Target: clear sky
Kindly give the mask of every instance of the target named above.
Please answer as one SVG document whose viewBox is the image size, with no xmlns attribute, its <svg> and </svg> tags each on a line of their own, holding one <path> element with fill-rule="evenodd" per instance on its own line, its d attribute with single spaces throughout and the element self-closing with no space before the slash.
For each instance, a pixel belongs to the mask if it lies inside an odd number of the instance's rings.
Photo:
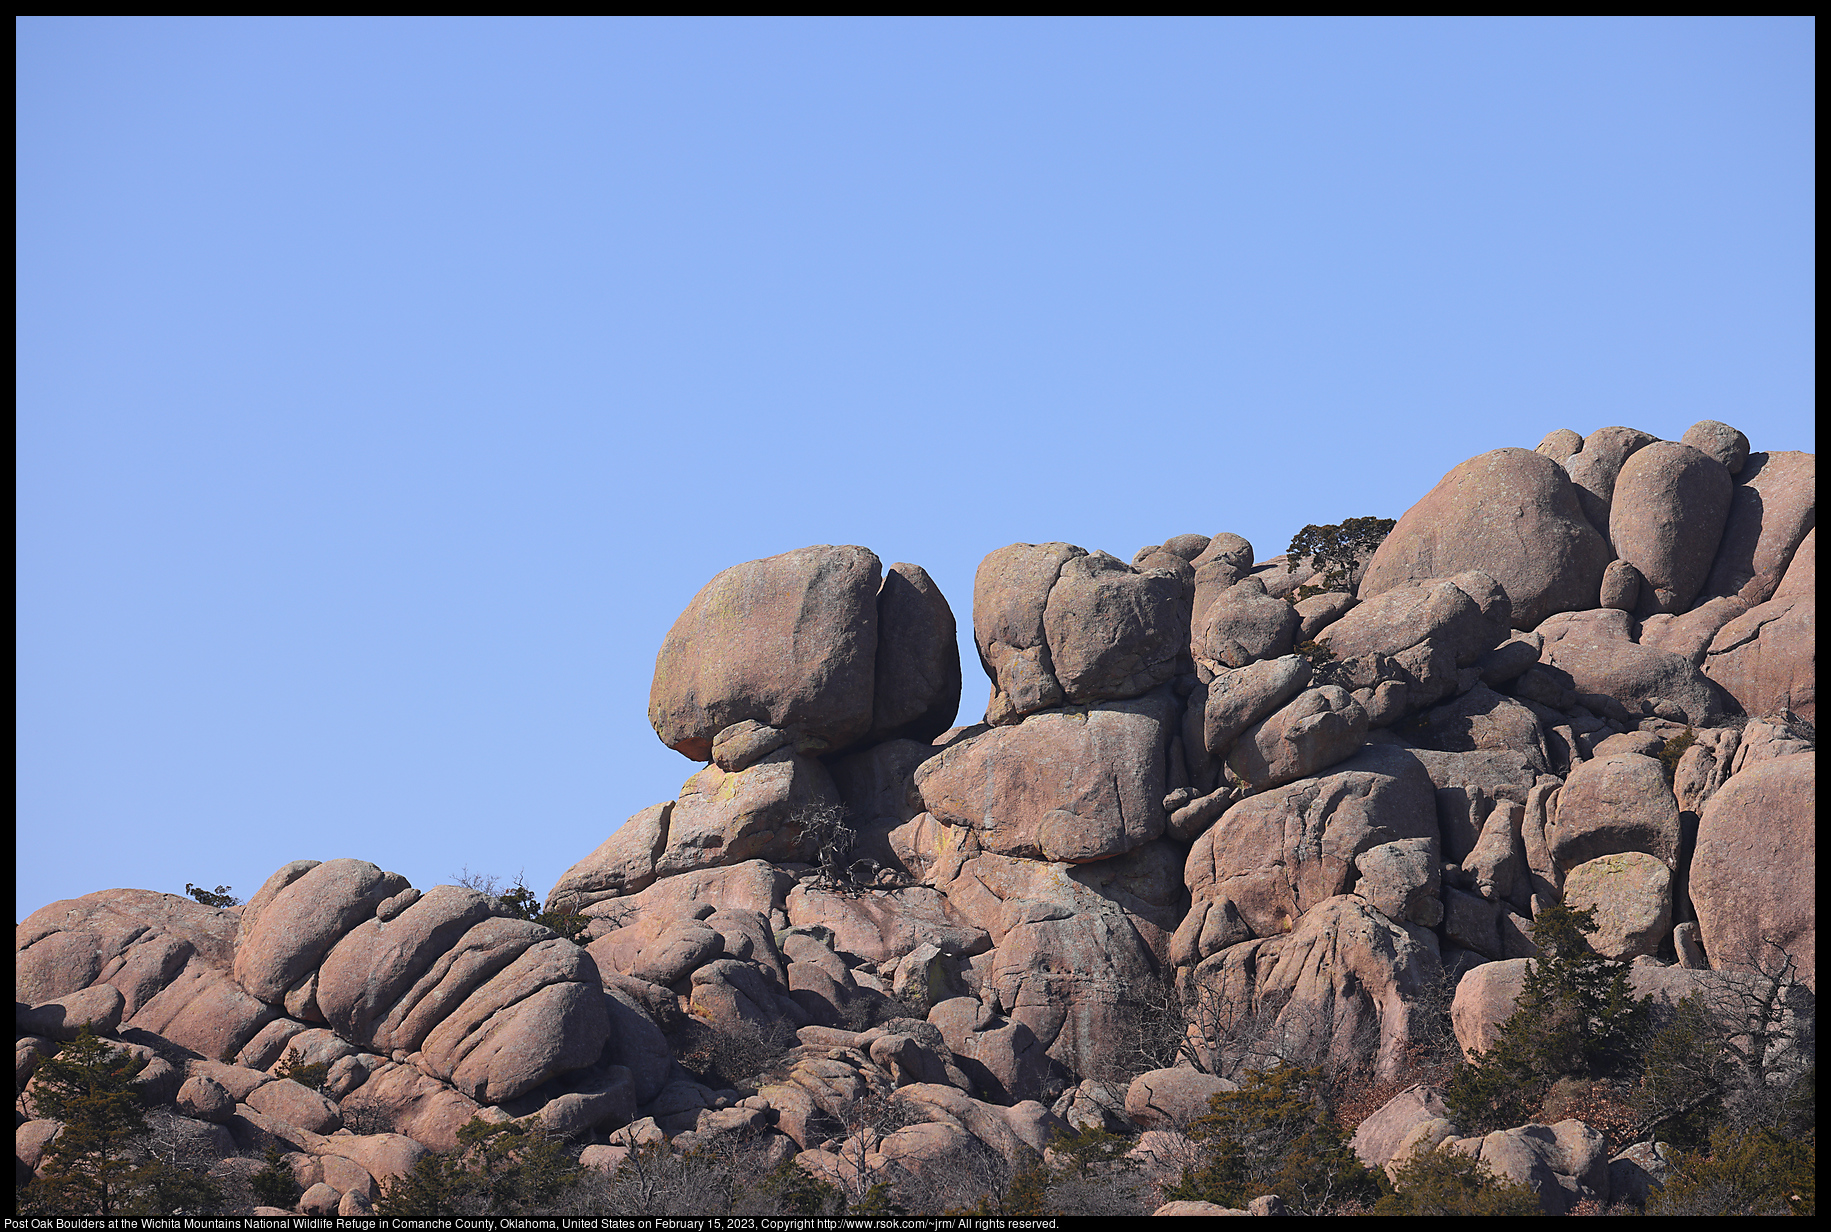
<svg viewBox="0 0 1831 1232">
<path fill-rule="evenodd" d="M 971 576 L 984 553 L 1014 541 L 1064 540 L 1123 556 L 1182 531 L 1244 533 L 1269 558 L 1305 523 L 1401 513 L 1459 461 L 1489 449 L 1619 423 L 1674 438 L 1700 417 L 1737 424 L 1758 449 L 1813 449 L 1813 23 L 1809 20 L 226 20 L 30 18 L 17 23 L 18 913 L 101 888 L 231 884 L 244 897 L 286 860 L 360 856 L 429 887 L 468 867 L 548 886 L 635 811 L 672 795 L 695 766 L 659 744 L 645 718 L 654 653 L 696 589 L 725 566 L 814 543 L 854 543 L 927 567 L 954 605 L 966 650 L 965 721 L 978 718 L 988 689 L 970 649 Z"/>
</svg>

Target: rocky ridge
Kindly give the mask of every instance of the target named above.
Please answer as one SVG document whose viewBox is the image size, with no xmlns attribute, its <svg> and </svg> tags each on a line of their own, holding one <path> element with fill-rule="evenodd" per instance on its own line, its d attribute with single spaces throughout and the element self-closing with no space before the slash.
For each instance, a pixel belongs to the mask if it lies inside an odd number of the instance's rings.
<svg viewBox="0 0 1831 1232">
<path fill-rule="evenodd" d="M 450 885 L 421 890 L 361 859 L 298 860 L 276 871 L 245 906 L 220 909 L 145 890 L 110 890 L 45 906 L 16 929 L 19 1168 L 29 1175 L 56 1126 L 33 1118 L 31 1072 L 84 1022 L 149 1059 L 150 1089 L 223 1158 L 280 1144 L 314 1207 L 356 1214 L 427 1151 L 451 1151 L 465 1122 L 535 1117 L 609 1168 L 643 1140 L 760 1142 L 823 1179 L 925 1168 L 968 1146 L 1012 1163 L 1074 1126 L 1173 1132 L 1253 1065 L 1288 1054 L 1366 1063 L 1377 1080 L 1403 1080 L 1429 988 L 1454 979 L 1456 1036 L 1475 1049 L 1511 1007 L 1539 911 L 1560 901 L 1596 909 L 1595 946 L 1673 1001 L 1710 970 L 1738 970 L 1780 944 L 1814 988 L 1815 474 L 1812 454 L 1752 452 L 1739 431 L 1707 420 L 1671 443 L 1625 428 L 1552 432 L 1536 450 L 1501 448 L 1454 467 L 1333 590 L 1306 558 L 1260 561 L 1240 536 L 1182 534 L 1121 559 L 1067 544 L 1014 544 L 986 555 L 975 580 L 971 626 L 990 690 L 983 723 L 951 728 L 962 688 L 953 612 L 924 570 L 851 546 L 812 546 L 722 571 L 688 604 L 658 652 L 649 717 L 661 741 L 703 765 L 676 796 L 634 815 L 558 880 L 547 909 L 580 917 L 576 943 L 481 892 Z M 1595 1130 L 1578 1121 L 1509 1131 L 1465 1148 L 1535 1186 L 1554 1214 L 1610 1185 Z M 1178 1061 L 1137 1072 L 1139 1004 L 1169 985 L 1203 1008 Z M 1423 1096 L 1379 1114 L 1397 1125 L 1362 1155 L 1384 1166 L 1407 1134 L 1442 1117 Z M 728 1040 L 777 1040 L 765 1070 L 738 1073 Z M 842 809 L 857 838 L 837 868 L 818 822 Z M 898 1129 L 861 1125 L 859 1108 L 896 1106 Z M 297 1063 L 329 1067 L 318 1090 L 284 1077 Z"/>
</svg>

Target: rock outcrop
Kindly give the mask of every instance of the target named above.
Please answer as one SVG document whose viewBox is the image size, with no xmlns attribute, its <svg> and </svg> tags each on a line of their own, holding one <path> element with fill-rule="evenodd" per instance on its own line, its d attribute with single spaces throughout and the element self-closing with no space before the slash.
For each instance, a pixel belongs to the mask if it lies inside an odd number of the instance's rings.
<svg viewBox="0 0 1831 1232">
<path fill-rule="evenodd" d="M 217 1152 L 289 1150 L 304 1213 L 361 1215 L 428 1151 L 452 1151 L 471 1120 L 535 1122 L 611 1172 L 647 1143 L 688 1151 L 736 1143 L 833 1185 L 1023 1166 L 1071 1127 L 1145 1133 L 1135 1154 L 1165 1176 L 1190 1124 L 1256 1068 L 1295 1057 L 1402 1083 L 1447 983 L 1456 1039 L 1470 1054 L 1491 1047 L 1535 959 L 1534 918 L 1560 901 L 1595 913 L 1590 943 L 1668 1005 L 1710 983 L 1787 967 L 1815 988 L 1815 503 L 1813 455 L 1755 452 L 1733 426 L 1704 420 L 1675 444 L 1629 428 L 1552 432 L 1536 450 L 1501 448 L 1458 465 L 1349 568 L 1301 555 L 1260 561 L 1239 535 L 1179 534 L 1123 560 L 1061 542 L 991 551 L 975 575 L 971 631 L 990 689 L 982 721 L 954 727 L 962 688 L 954 613 L 928 573 L 855 546 L 812 546 L 720 571 L 686 606 L 657 654 L 649 717 L 661 741 L 702 765 L 671 799 L 640 810 L 557 880 L 539 923 L 525 905 L 455 885 L 422 889 L 357 858 L 287 862 L 243 906 L 221 909 L 145 890 L 108 890 L 40 908 L 16 929 L 20 1168 L 38 1168 L 58 1126 L 31 1113 L 33 1070 L 86 1027 L 146 1055 L 149 1094 Z M 1608 1158 L 1595 1127 L 1575 1119 L 1459 1137 L 1435 1089 L 1415 1086 L 1361 1123 L 1354 1150 L 1389 1172 L 1415 1150 L 1461 1151 L 1534 1188 L 1550 1214 L 1655 1184 L 1665 1165 L 1649 1143 Z"/>
</svg>

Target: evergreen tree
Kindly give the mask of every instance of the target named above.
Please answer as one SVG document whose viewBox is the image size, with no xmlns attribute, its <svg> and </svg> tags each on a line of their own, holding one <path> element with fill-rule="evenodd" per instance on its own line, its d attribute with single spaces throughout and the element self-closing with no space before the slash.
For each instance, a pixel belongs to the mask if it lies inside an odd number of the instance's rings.
<svg viewBox="0 0 1831 1232">
<path fill-rule="evenodd" d="M 1646 999 L 1635 1000 L 1628 982 L 1628 964 L 1605 959 L 1591 948 L 1585 935 L 1596 928 L 1592 910 L 1575 911 L 1560 905 L 1544 909 L 1533 922 L 1533 939 L 1541 955 L 1531 963 L 1513 1013 L 1500 1027 L 1494 1047 L 1458 1068 L 1448 1084 L 1445 1097 L 1453 1119 L 1465 1134 L 1490 1132 L 1529 1121 L 1552 1083 L 1563 1076 L 1604 1077 L 1639 1068 L 1637 1050 L 1646 1038 L 1648 1011 Z"/>
<path fill-rule="evenodd" d="M 1341 1205 L 1369 1204 L 1379 1197 L 1378 1181 L 1349 1150 L 1322 1092 L 1320 1070 L 1281 1066 L 1270 1071 L 1254 1071 L 1240 1090 L 1217 1095 L 1210 1101 L 1212 1113 L 1193 1122 L 1188 1133 L 1203 1148 L 1203 1157 L 1165 1197 L 1172 1199 L 1203 1200 L 1238 1209 L 1260 1195 L 1276 1193 L 1295 1214 L 1322 1215 Z"/>
<path fill-rule="evenodd" d="M 76 1039 L 39 1063 L 30 1095 L 33 1115 L 62 1122 L 63 1128 L 45 1150 L 42 1174 L 27 1184 L 19 1196 L 21 1210 L 104 1216 L 159 1214 L 181 1209 L 191 1214 L 211 1208 L 220 1200 L 220 1190 L 207 1178 L 145 1157 L 134 1141 L 147 1130 L 139 1078 L 147 1062 L 97 1037 L 85 1026 Z"/>
<path fill-rule="evenodd" d="M 130 1140 L 145 1129 L 144 1108 L 136 1083 L 147 1062 L 106 1044 L 85 1026 L 77 1039 L 40 1063 L 34 1076 L 33 1109 L 36 1116 L 61 1121 L 64 1128 L 46 1149 L 46 1161 L 32 1198 L 47 1209 L 107 1216 L 120 1214 L 122 1204 L 131 1194 L 130 1177 L 138 1165 L 127 1148 Z"/>
</svg>

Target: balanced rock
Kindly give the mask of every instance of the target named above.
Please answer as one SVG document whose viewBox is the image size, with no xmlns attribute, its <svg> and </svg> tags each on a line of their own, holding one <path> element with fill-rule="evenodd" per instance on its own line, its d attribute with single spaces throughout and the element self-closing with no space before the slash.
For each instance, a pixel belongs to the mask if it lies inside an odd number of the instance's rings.
<svg viewBox="0 0 1831 1232">
<path fill-rule="evenodd" d="M 726 728 L 747 719 L 793 733 L 798 748 L 824 752 L 851 744 L 871 730 L 879 630 L 877 601 L 881 578 L 879 558 L 863 547 L 819 545 L 735 566 L 719 573 L 694 597 L 667 635 L 658 654 L 649 707 L 650 722 L 664 743 L 695 760 L 710 760 L 713 739 Z"/>
</svg>

